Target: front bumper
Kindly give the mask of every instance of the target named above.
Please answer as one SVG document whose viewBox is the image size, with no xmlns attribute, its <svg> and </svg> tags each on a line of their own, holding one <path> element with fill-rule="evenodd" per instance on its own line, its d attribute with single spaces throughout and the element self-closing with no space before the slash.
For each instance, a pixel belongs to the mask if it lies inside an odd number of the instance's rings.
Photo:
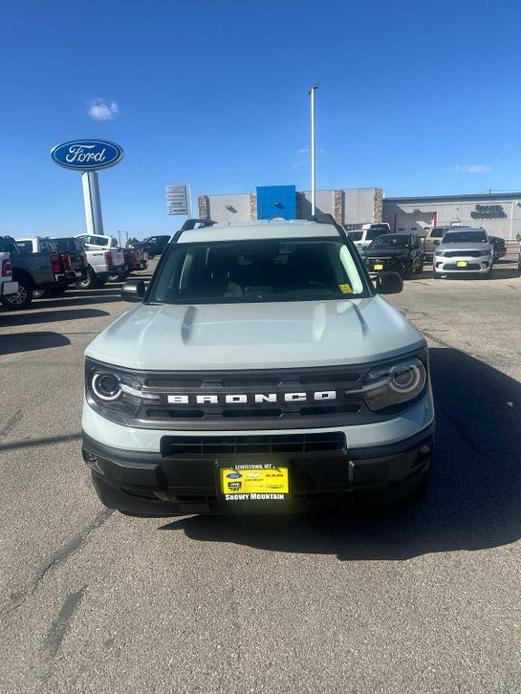
<svg viewBox="0 0 521 694">
<path fill-rule="evenodd" d="M 246 511 L 278 511 L 299 510 L 322 500 L 329 504 L 332 499 L 358 496 L 362 493 L 388 489 L 401 480 L 417 479 L 425 473 L 430 465 L 434 424 L 432 396 L 429 388 L 424 398 L 397 417 L 383 422 L 356 426 L 283 431 L 279 430 L 209 432 L 136 429 L 113 423 L 98 414 L 85 402 L 83 417 L 83 458 L 91 469 L 98 496 L 106 506 L 138 514 L 169 515 L 200 513 Z M 277 462 L 288 466 L 290 477 L 290 500 L 282 502 L 251 502 L 230 504 L 222 500 L 217 489 L 217 466 L 222 464 L 273 461 L 272 453 L 210 454 L 179 453 L 162 455 L 161 441 L 165 437 L 261 437 L 279 437 L 317 433 L 336 433 L 343 443 L 334 450 L 276 453 Z"/>
<path fill-rule="evenodd" d="M 292 453 L 271 457 L 264 454 L 242 454 L 240 459 L 225 454 L 221 457 L 194 455 L 164 457 L 160 454 L 140 453 L 113 448 L 97 443 L 84 434 L 82 450 L 84 459 L 92 471 L 94 485 L 100 499 L 106 506 L 136 514 L 177 515 L 196 513 L 263 512 L 299 511 L 325 502 L 329 505 L 332 499 L 342 500 L 349 496 L 384 490 L 399 482 L 415 481 L 425 475 L 431 463 L 433 446 L 433 424 L 427 429 L 404 441 L 388 446 L 349 450 L 346 446 L 339 450 L 326 452 Z M 290 498 L 282 502 L 226 502 L 218 489 L 218 467 L 240 462 L 252 464 L 271 462 L 289 467 L 290 483 Z"/>
<path fill-rule="evenodd" d="M 437 274 L 443 275 L 448 274 L 490 274 L 492 267 L 492 258 L 490 255 L 477 257 L 470 257 L 463 254 L 460 256 L 452 257 L 434 256 L 433 261 L 433 271 Z"/>
<path fill-rule="evenodd" d="M 405 257 L 388 257 L 386 258 L 366 258 L 365 261 L 366 267 L 371 277 L 376 277 L 380 271 L 390 271 L 397 272 L 401 275 L 404 275 L 410 265 L 410 259 Z"/>
<path fill-rule="evenodd" d="M 18 282 L 8 281 L 6 282 L 0 282 L 0 297 L 18 293 Z"/>
</svg>

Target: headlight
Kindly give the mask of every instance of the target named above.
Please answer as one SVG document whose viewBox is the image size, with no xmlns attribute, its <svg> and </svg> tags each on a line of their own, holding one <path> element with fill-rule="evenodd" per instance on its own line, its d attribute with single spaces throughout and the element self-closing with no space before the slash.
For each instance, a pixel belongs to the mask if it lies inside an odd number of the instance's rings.
<svg viewBox="0 0 521 694">
<path fill-rule="evenodd" d="M 92 390 L 96 397 L 103 401 L 113 401 L 120 397 L 122 392 L 121 387 L 121 383 L 119 379 L 116 375 L 109 373 L 102 373 L 96 372 L 91 379 L 91 384 Z"/>
<path fill-rule="evenodd" d="M 157 394 L 147 393 L 141 376 L 133 372 L 120 368 L 95 362 L 87 358 L 85 364 L 85 392 L 86 398 L 90 405 L 101 414 L 110 414 L 124 421 L 127 416 L 134 418 L 144 404 L 160 400 Z"/>
<path fill-rule="evenodd" d="M 427 370 L 425 365 L 417 356 L 412 358 L 371 370 L 364 379 L 364 385 L 365 393 L 364 398 L 367 405 L 372 411 L 378 411 L 413 400 L 423 392 L 427 382 Z"/>
<path fill-rule="evenodd" d="M 445 252 L 443 251 L 436 250 L 434 255 L 439 257 L 444 256 Z"/>
</svg>

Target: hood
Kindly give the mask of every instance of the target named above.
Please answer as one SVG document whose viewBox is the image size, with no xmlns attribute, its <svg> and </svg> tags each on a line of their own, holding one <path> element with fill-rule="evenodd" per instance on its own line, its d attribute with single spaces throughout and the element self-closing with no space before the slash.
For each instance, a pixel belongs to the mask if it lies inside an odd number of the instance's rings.
<svg viewBox="0 0 521 694">
<path fill-rule="evenodd" d="M 385 248 L 381 247 L 379 248 L 371 248 L 365 249 L 364 254 L 365 257 L 383 258 L 398 257 L 409 257 L 410 253 L 410 248 Z"/>
<path fill-rule="evenodd" d="M 483 254 L 491 253 L 492 251 L 491 245 L 486 243 L 440 243 L 435 250 L 442 251 L 483 251 Z"/>
<path fill-rule="evenodd" d="M 231 370 L 322 366 L 367 362 L 419 348 L 425 344 L 425 339 L 402 314 L 379 296 L 364 299 L 334 301 L 280 302 L 258 304 L 174 305 L 138 305 L 123 315 L 96 337 L 84 352 L 87 356 L 110 364 L 137 369 L 168 370 L 227 369 Z"/>
</svg>

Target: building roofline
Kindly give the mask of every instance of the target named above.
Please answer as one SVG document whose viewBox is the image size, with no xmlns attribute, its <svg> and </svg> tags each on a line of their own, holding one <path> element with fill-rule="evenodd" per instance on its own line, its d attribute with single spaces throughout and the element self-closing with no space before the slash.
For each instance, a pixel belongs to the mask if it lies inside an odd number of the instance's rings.
<svg viewBox="0 0 521 694">
<path fill-rule="evenodd" d="M 454 195 L 430 196 L 398 197 L 384 197 L 384 202 L 388 202 L 400 204 L 414 204 L 444 202 L 465 201 L 504 200 L 513 200 L 517 199 L 521 200 L 521 191 L 517 192 L 493 193 L 481 193 Z"/>
</svg>

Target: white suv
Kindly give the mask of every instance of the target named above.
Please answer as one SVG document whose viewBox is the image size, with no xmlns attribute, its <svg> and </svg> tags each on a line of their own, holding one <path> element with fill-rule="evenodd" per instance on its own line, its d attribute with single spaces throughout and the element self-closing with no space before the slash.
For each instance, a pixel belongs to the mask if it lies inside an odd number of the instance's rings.
<svg viewBox="0 0 521 694">
<path fill-rule="evenodd" d="M 380 224 L 364 224 L 360 229 L 356 229 L 348 232 L 349 236 L 359 251 L 368 248 L 373 241 L 383 235 L 390 233 L 390 229 L 389 224 L 385 223 Z"/>
</svg>

